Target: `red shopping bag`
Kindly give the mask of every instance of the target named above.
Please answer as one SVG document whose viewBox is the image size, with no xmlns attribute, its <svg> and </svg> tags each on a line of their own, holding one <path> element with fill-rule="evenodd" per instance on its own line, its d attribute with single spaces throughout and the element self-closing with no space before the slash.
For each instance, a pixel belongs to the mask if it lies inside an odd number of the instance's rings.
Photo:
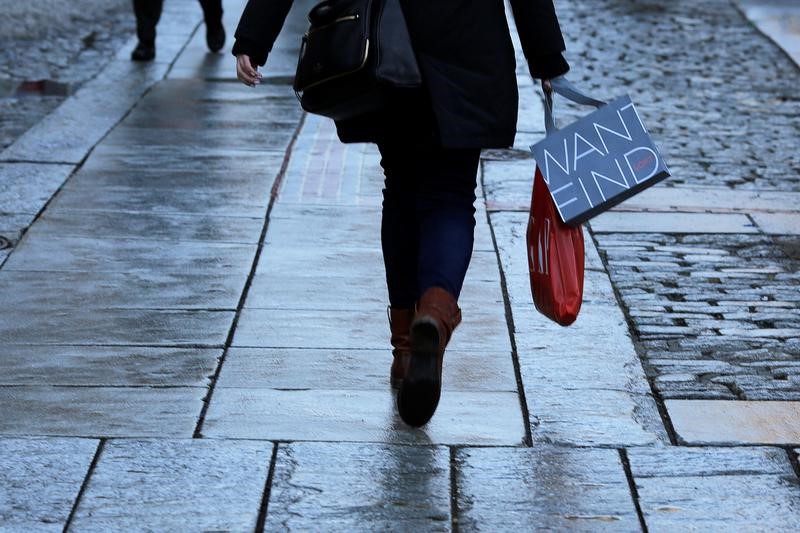
<svg viewBox="0 0 800 533">
<path fill-rule="evenodd" d="M 528 259 L 532 296 L 536 309 L 545 316 L 563 326 L 568 326 L 576 320 L 582 304 L 584 276 L 584 241 L 582 228 L 569 226 L 561 220 L 540 170 L 537 166 L 535 175 L 527 233 Z"/>
</svg>

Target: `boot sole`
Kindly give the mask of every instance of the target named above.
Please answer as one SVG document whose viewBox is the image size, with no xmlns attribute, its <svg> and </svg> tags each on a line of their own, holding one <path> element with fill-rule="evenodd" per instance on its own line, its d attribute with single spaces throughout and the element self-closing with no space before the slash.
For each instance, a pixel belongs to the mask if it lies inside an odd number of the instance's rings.
<svg viewBox="0 0 800 533">
<path fill-rule="evenodd" d="M 438 367 L 439 333 L 435 323 L 422 321 L 412 327 L 410 339 L 411 345 L 411 357 L 407 374 L 403 380 L 398 392 L 397 401 L 398 411 L 401 418 L 405 423 L 413 427 L 419 427 L 427 423 L 432 417 L 438 405 L 441 392 L 441 382 Z"/>
</svg>

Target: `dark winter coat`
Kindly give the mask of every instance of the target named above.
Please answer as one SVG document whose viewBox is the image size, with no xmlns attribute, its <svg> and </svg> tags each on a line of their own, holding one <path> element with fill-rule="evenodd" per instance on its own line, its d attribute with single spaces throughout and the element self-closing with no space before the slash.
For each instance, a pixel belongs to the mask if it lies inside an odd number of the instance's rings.
<svg viewBox="0 0 800 533">
<path fill-rule="evenodd" d="M 436 136 L 443 146 L 453 148 L 486 148 L 511 146 L 515 137 L 518 103 L 515 56 L 502 0 L 401 0 L 424 81 L 425 93 L 400 100 L 392 112 L 370 115 L 358 120 L 337 122 L 339 137 L 346 142 L 377 141 L 394 130 L 415 136 L 415 129 L 430 122 L 425 115 L 433 111 L 432 119 Z M 569 68 L 561 53 L 565 47 L 552 0 L 510 0 L 524 52 L 533 77 L 551 78 L 565 73 Z M 263 65 L 291 6 L 293 0 L 249 0 L 235 34 L 234 54 L 246 53 L 258 64 Z M 418 135 L 427 135 L 422 129 Z"/>
</svg>

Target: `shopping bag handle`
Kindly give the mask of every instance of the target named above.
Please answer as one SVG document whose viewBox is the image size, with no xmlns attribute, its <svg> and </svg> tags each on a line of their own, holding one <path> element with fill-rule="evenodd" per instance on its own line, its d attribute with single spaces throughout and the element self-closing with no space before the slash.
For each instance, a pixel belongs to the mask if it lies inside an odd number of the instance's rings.
<svg viewBox="0 0 800 533">
<path fill-rule="evenodd" d="M 565 78 L 560 76 L 550 80 L 553 91 L 549 92 L 545 91 L 545 108 L 544 112 L 545 116 L 545 128 L 548 135 L 556 131 L 553 109 L 553 93 L 558 94 L 569 100 L 579 104 L 593 106 L 598 108 L 607 105 L 605 101 L 599 100 L 587 95 L 581 91 Z"/>
</svg>

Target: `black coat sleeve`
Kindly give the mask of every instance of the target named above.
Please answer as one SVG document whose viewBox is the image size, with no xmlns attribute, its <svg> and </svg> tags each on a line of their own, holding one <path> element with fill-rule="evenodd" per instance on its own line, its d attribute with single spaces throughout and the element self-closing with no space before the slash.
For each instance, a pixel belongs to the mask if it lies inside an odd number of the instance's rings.
<svg viewBox="0 0 800 533">
<path fill-rule="evenodd" d="M 538 78 L 547 79 L 563 75 L 569 70 L 569 66 L 562 54 L 565 49 L 564 41 L 554 6 L 553 0 L 511 0 L 511 6 L 525 57 L 528 61 L 532 76 Z"/>
<path fill-rule="evenodd" d="M 283 26 L 287 15 L 292 5 L 292 0 L 248 0 L 235 33 L 236 41 L 231 52 L 235 55 L 246 54 L 258 65 L 263 65 L 266 61 L 268 55 Z"/>
</svg>

